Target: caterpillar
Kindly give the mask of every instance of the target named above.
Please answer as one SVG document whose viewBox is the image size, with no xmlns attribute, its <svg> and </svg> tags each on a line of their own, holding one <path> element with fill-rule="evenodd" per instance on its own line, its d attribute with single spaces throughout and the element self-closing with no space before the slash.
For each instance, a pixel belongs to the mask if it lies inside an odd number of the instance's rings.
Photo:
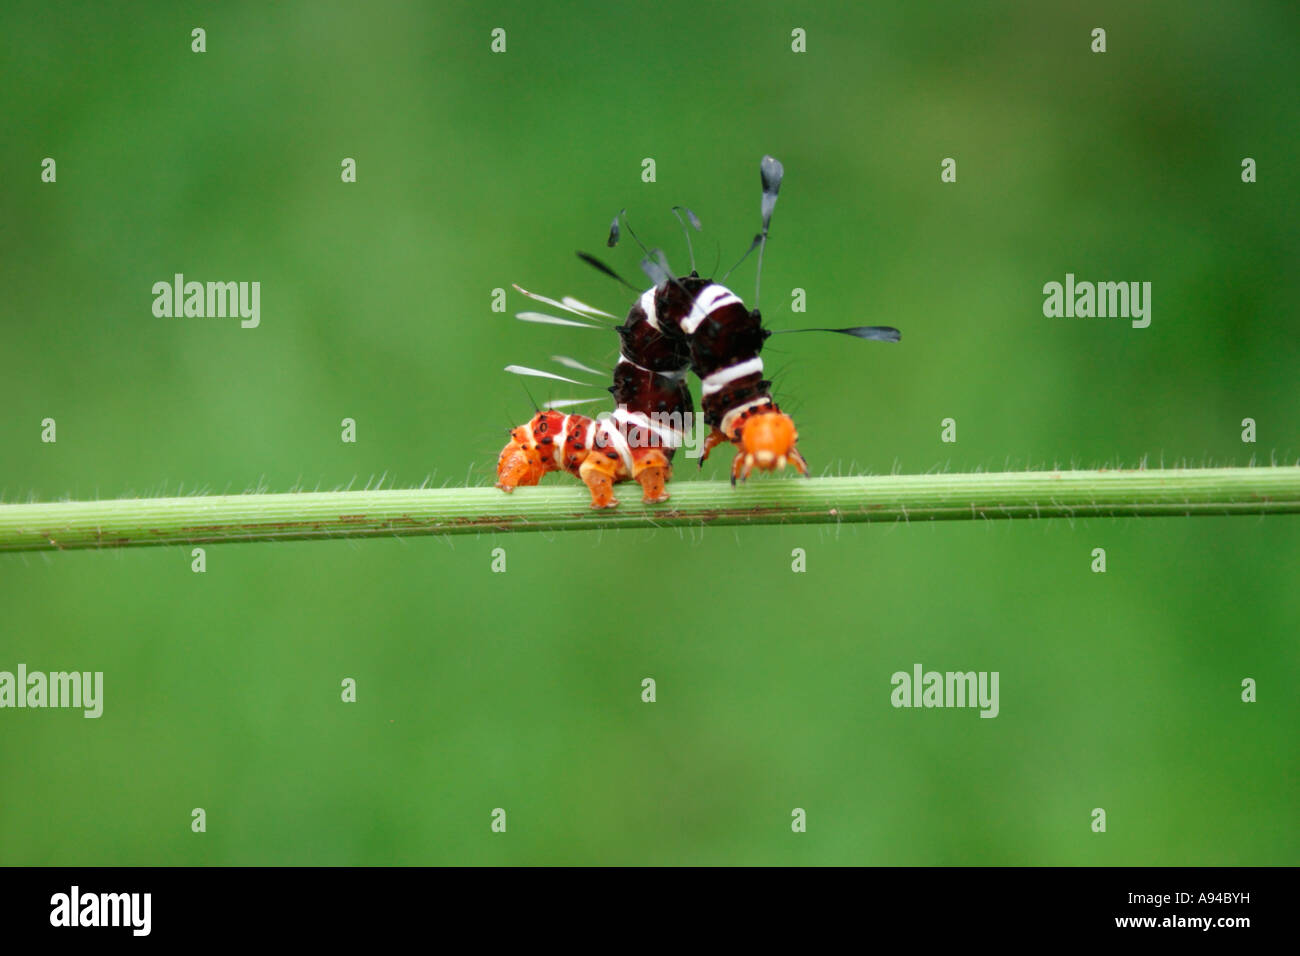
<svg viewBox="0 0 1300 956">
<path fill-rule="evenodd" d="M 614 497 L 613 486 L 632 477 L 642 486 L 644 501 L 654 503 L 668 500 L 666 484 L 670 474 L 671 449 L 666 452 L 658 447 L 633 446 L 617 427 L 608 420 L 595 420 L 579 414 L 564 414 L 554 409 L 540 410 L 529 422 L 510 431 L 510 440 L 499 458 L 497 487 L 508 492 L 520 485 L 536 485 L 548 471 L 562 470 L 579 477 L 591 492 L 593 508 L 615 507 L 620 502 Z"/>
<path fill-rule="evenodd" d="M 674 452 L 683 442 L 683 433 L 693 409 L 691 395 L 685 379 L 688 364 L 683 343 L 656 330 L 639 304 L 632 307 L 627 321 L 618 329 L 623 343 L 610 390 L 617 406 L 609 417 L 596 420 L 577 414 L 563 415 L 554 408 L 539 410 L 532 420 L 510 431 L 510 440 L 499 457 L 497 487 L 507 492 L 520 485 L 536 485 L 547 472 L 561 469 L 579 477 L 592 493 L 592 508 L 617 507 L 612 485 L 631 478 L 641 485 L 644 503 L 659 503 L 669 499 L 666 488 Z M 572 381 L 546 372 L 511 365 L 510 371 Z"/>
<path fill-rule="evenodd" d="M 737 448 L 731 469 L 731 483 L 746 480 L 754 469 L 777 472 L 790 465 L 807 477 L 809 466 L 797 448 L 798 432 L 792 419 L 778 407 L 763 376 L 762 344 L 774 331 L 763 327 L 759 308 L 748 309 L 738 295 L 718 281 L 701 278 L 693 265 L 689 276 L 674 277 L 660 252 L 644 249 L 642 268 L 655 284 L 640 293 L 619 327 L 620 352 L 610 389 L 617 407 L 610 417 L 596 420 L 577 414 L 563 415 L 553 407 L 541 410 L 528 423 L 510 430 L 510 439 L 498 459 L 496 487 L 508 492 L 520 485 L 534 485 L 550 470 L 564 470 L 579 477 L 591 492 L 593 509 L 617 506 L 613 485 L 631 479 L 641 485 L 645 504 L 667 501 L 673 453 L 682 443 L 682 431 L 693 410 L 686 378 L 688 370 L 700 380 L 704 423 L 711 429 L 702 449 L 701 465 L 715 447 L 728 442 Z M 779 161 L 767 156 L 760 163 L 762 228 L 741 261 L 757 248 L 761 277 L 762 256 L 784 171 Z M 519 313 L 520 319 L 591 328 L 591 319 L 616 317 L 570 298 L 558 301 L 520 289 L 525 295 L 581 318 L 584 322 L 536 313 Z M 787 331 L 828 331 L 879 341 L 900 341 L 900 332 L 892 327 L 875 326 L 838 329 L 804 329 Z M 580 258 L 636 291 L 634 287 L 597 258 L 580 252 Z M 507 371 L 570 381 L 558 375 L 511 365 Z M 622 211 L 611 223 L 609 246 L 618 243 Z M 692 212 L 676 206 L 673 214 L 684 211 L 697 231 L 700 224 Z"/>
</svg>

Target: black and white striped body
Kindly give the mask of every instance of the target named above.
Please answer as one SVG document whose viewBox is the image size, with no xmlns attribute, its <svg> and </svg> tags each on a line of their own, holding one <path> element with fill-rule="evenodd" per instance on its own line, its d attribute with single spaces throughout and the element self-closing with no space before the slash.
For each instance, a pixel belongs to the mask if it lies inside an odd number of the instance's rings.
<svg viewBox="0 0 1300 956">
<path fill-rule="evenodd" d="M 620 424 L 645 427 L 653 420 L 662 426 L 653 433 L 670 460 L 682 439 L 680 432 L 685 426 L 685 419 L 693 410 L 691 395 L 685 378 L 691 364 L 687 342 L 674 327 L 665 331 L 656 319 L 655 288 L 642 294 L 630 310 L 624 324 L 618 327 L 621 343 L 620 356 L 614 370 L 612 392 L 617 407 L 613 415 Z M 671 425 L 672 433 L 663 431 L 663 425 Z"/>
<path fill-rule="evenodd" d="M 694 275 L 667 281 L 643 294 L 632 312 L 645 315 L 645 324 L 660 334 L 661 339 L 675 346 L 674 358 L 701 380 L 703 410 L 706 424 L 728 434 L 738 417 L 749 410 L 773 404 L 769 391 L 771 383 L 763 378 L 762 345 L 768 333 L 762 328 L 760 314 L 746 308 L 741 299 L 727 287 Z"/>
<path fill-rule="evenodd" d="M 732 483 L 746 480 L 753 470 L 780 471 L 790 465 L 806 477 L 810 470 L 797 446 L 799 437 L 795 422 L 774 403 L 760 354 L 768 334 L 757 308 L 751 309 L 728 287 L 697 275 L 690 231 L 702 228 L 692 210 L 676 205 L 672 211 L 683 227 L 693 270 L 687 277 L 673 277 L 663 251 L 647 247 L 632 232 L 624 209 L 611 221 L 608 246 L 615 246 L 625 228 L 645 255 L 640 266 L 656 285 L 640 293 L 618 330 L 621 346 L 610 390 L 617 406 L 612 415 L 576 430 L 573 421 L 556 421 L 561 436 L 559 448 L 542 448 L 552 439 L 518 428 L 498 461 L 498 485 L 507 490 L 519 484 L 534 484 L 548 468 L 574 469 L 592 491 L 594 508 L 614 506 L 613 485 L 630 477 L 642 486 L 644 503 L 666 502 L 673 452 L 683 444 L 693 401 L 686 381 L 689 372 L 701 380 L 703 420 L 712 429 L 701 446 L 700 464 L 723 442 L 736 446 L 731 472 Z M 523 311 L 517 317 L 528 322 L 594 329 L 619 320 L 613 315 L 569 297 L 553 299 L 519 288 L 520 292 L 571 317 Z M 764 251 L 784 172 L 781 162 L 765 155 L 760 162 L 761 230 L 740 262 L 757 250 L 757 273 L 761 277 Z M 845 328 L 786 329 L 782 332 L 838 332 L 864 340 L 898 342 L 900 331 L 889 326 L 857 326 Z M 635 287 L 598 258 L 581 251 L 578 257 L 635 292 Z M 584 385 L 588 384 L 549 372 L 509 365 L 506 371 Z M 601 374 L 571 358 L 552 356 L 560 364 L 583 372 Z M 586 403 L 591 399 L 548 401 L 548 409 Z M 760 283 L 756 277 L 754 302 L 758 303 Z"/>
</svg>

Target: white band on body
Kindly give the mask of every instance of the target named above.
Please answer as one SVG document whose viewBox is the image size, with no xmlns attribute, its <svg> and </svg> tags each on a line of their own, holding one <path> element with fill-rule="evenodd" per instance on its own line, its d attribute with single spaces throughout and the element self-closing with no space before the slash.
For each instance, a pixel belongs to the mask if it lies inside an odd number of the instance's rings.
<svg viewBox="0 0 1300 956">
<path fill-rule="evenodd" d="M 741 299 L 724 286 L 717 284 L 708 285 L 697 295 L 690 311 L 681 323 L 681 330 L 688 335 L 693 335 L 698 327 L 710 313 L 722 307 L 738 303 L 743 304 Z"/>
<path fill-rule="evenodd" d="M 702 380 L 702 394 L 706 396 L 719 392 L 727 385 L 737 380 L 756 373 L 761 374 L 763 370 L 763 364 L 761 358 L 756 357 L 720 370 Z"/>
<path fill-rule="evenodd" d="M 757 406 L 774 404 L 770 397 L 762 397 L 743 404 L 729 411 L 723 418 L 720 425 L 720 429 L 730 440 L 731 436 L 731 430 L 736 418 L 745 412 Z"/>
<path fill-rule="evenodd" d="M 631 450 L 624 436 L 616 425 L 609 419 L 602 419 L 599 423 L 603 431 L 609 438 L 622 459 L 629 477 L 632 475 L 633 468 Z"/>
<path fill-rule="evenodd" d="M 560 432 L 560 438 L 555 451 L 555 459 L 557 467 L 562 471 L 565 467 L 565 460 L 564 456 L 567 439 L 567 425 L 570 419 L 571 415 L 565 415 L 562 420 Z"/>
<path fill-rule="evenodd" d="M 682 446 L 684 440 L 682 431 L 671 426 L 656 423 L 645 413 L 628 411 L 625 406 L 621 406 L 612 413 L 615 420 L 622 424 L 629 424 L 654 434 L 660 439 L 661 446 L 675 449 Z"/>
<path fill-rule="evenodd" d="M 673 370 L 656 370 L 640 365 L 628 357 L 624 354 L 620 352 L 619 359 L 619 363 L 625 363 L 642 372 L 646 372 L 672 380 L 681 380 L 686 376 L 690 369 L 689 363 Z"/>
<path fill-rule="evenodd" d="M 640 296 L 638 303 L 647 316 L 648 324 L 657 331 L 661 331 L 657 317 L 654 302 L 655 293 L 656 289 L 652 287 Z"/>
</svg>

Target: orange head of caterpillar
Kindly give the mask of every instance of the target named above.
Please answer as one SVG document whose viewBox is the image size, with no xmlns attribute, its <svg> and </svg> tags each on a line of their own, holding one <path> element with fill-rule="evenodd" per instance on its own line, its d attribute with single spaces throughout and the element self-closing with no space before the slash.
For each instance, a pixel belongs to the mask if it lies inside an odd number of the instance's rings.
<svg viewBox="0 0 1300 956">
<path fill-rule="evenodd" d="M 527 423 L 510 430 L 510 440 L 501 452 L 498 462 L 496 487 L 508 493 L 519 485 L 536 485 L 546 473 L 557 468 L 554 452 L 557 438 L 562 435 L 563 416 L 556 411 L 542 411 Z"/>
<path fill-rule="evenodd" d="M 793 419 L 774 407 L 751 414 L 742 421 L 736 439 L 739 449 L 732 468 L 732 481 L 747 479 L 753 467 L 768 471 L 778 471 L 790 463 L 803 475 L 808 475 L 808 466 L 796 446 L 798 436 Z"/>
</svg>

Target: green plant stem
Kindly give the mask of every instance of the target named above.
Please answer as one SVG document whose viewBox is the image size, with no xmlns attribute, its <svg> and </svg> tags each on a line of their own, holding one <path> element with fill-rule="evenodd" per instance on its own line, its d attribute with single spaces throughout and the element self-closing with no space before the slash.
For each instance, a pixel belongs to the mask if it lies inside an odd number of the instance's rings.
<svg viewBox="0 0 1300 956">
<path fill-rule="evenodd" d="M 758 478 L 735 488 L 724 482 L 677 481 L 670 486 L 673 499 L 664 505 L 643 506 L 637 485 L 620 485 L 621 505 L 615 509 L 591 511 L 585 489 L 573 482 L 519 490 L 508 495 L 492 487 L 145 498 L 0 505 L 0 551 L 17 551 L 466 533 L 763 524 L 877 522 L 1024 518 L 1300 514 L 1300 466 L 1197 469 L 936 474 L 800 479 L 790 476 Z"/>
</svg>

